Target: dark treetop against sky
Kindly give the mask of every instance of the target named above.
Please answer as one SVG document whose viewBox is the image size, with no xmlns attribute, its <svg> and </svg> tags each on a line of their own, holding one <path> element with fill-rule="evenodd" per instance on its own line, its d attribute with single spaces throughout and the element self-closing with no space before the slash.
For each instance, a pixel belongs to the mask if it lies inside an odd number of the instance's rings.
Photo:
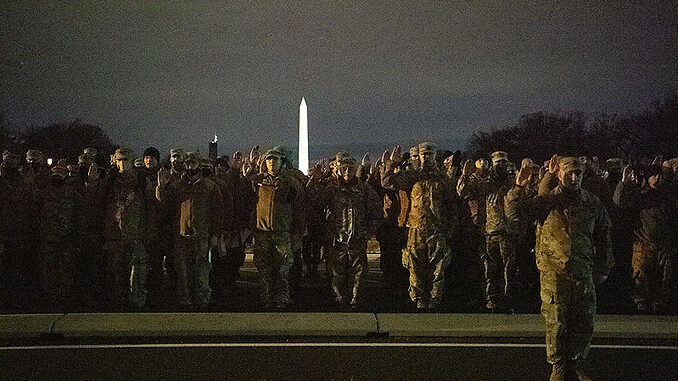
<svg viewBox="0 0 678 381">
<path fill-rule="evenodd" d="M 310 143 L 394 142 L 427 139 L 463 142 L 473 130 L 514 122 L 522 114 L 542 110 L 553 111 L 622 112 L 641 109 L 678 86 L 678 7 L 675 1 L 588 2 L 560 1 L 549 2 L 495 1 L 481 3 L 462 1 L 249 1 L 235 2 L 145 1 L 113 3 L 109 1 L 0 1 L 1 26 L 0 81 L 4 118 L 14 127 L 79 119 L 103 127 L 114 141 L 140 149 L 151 143 L 165 150 L 178 144 L 194 150 L 218 133 L 222 143 L 271 145 L 282 141 L 295 148 L 299 101 L 304 95 L 309 105 Z"/>
</svg>

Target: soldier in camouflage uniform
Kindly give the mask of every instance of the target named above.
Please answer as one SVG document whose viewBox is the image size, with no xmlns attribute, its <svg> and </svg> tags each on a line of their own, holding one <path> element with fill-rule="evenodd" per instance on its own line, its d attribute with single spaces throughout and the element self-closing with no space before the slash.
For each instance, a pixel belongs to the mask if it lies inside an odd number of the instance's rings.
<svg viewBox="0 0 678 381">
<path fill-rule="evenodd" d="M 450 261 L 450 249 L 448 245 L 448 238 L 455 235 L 457 226 L 456 193 L 444 173 L 435 166 L 436 147 L 431 143 L 426 142 L 419 144 L 420 167 L 418 170 L 394 172 L 395 166 L 401 161 L 400 146 L 394 149 L 390 158 L 383 156 L 384 167 L 381 176 L 383 188 L 401 190 L 408 192 L 410 204 L 407 220 L 408 234 L 407 246 L 403 253 L 403 264 L 410 270 L 410 297 L 418 309 L 437 308 L 442 301 L 445 270 Z"/>
<path fill-rule="evenodd" d="M 200 169 L 200 157 L 198 153 L 188 151 L 183 162 L 185 169 L 179 180 L 170 182 L 171 174 L 164 169 L 158 170 L 158 185 L 156 189 L 156 196 L 164 205 L 167 210 L 172 231 L 174 247 L 173 257 L 177 280 L 177 295 L 179 303 L 185 308 L 197 307 L 204 310 L 210 301 L 211 291 L 209 284 L 209 277 L 211 269 L 211 256 L 216 256 L 218 240 L 223 224 L 223 202 L 219 186 L 212 180 L 203 176 Z"/>
<path fill-rule="evenodd" d="M 510 165 L 506 152 L 496 151 L 491 155 L 492 161 L 491 173 L 489 177 L 471 177 L 468 170 L 464 171 L 457 185 L 457 190 L 460 196 L 469 200 L 478 200 L 484 197 L 486 210 L 485 231 L 486 246 L 483 259 L 485 270 L 487 308 L 493 311 L 511 308 L 515 302 L 514 298 L 517 286 L 515 252 L 506 230 L 507 221 L 504 212 L 504 197 L 513 186 L 515 178 L 511 176 Z"/>
<path fill-rule="evenodd" d="M 553 366 L 551 380 L 566 380 L 575 373 L 580 380 L 589 379 L 583 374 L 580 364 L 588 352 L 593 331 L 593 325 L 596 308 L 596 286 L 605 281 L 615 261 L 611 252 L 610 229 L 610 219 L 600 199 L 592 193 L 581 188 L 584 167 L 578 158 L 553 156 L 549 164 L 549 168 L 539 185 L 538 195 L 528 194 L 520 201 L 526 211 L 533 213 L 537 220 L 536 262 L 540 271 L 542 311 L 546 324 L 546 339 L 547 359 Z M 524 186 L 532 172 L 522 168 L 516 183 Z"/>
<path fill-rule="evenodd" d="M 77 234 L 78 219 L 77 200 L 73 188 L 65 182 L 68 172 L 66 167 L 57 165 L 51 169 L 50 184 L 47 188 L 43 190 L 40 204 L 42 212 L 40 220 L 40 243 L 39 258 L 40 282 L 43 295 L 48 303 L 55 303 L 59 306 L 71 301 L 74 283 Z"/>
<path fill-rule="evenodd" d="M 645 169 L 643 174 L 633 172 L 630 166 L 624 168 L 621 180 L 618 184 L 614 193 L 614 202 L 626 213 L 633 217 L 633 232 L 634 238 L 632 260 L 632 274 L 635 285 L 633 299 L 638 311 L 645 312 L 652 310 L 656 312 L 664 312 L 669 304 L 670 299 L 674 290 L 673 267 L 676 244 L 674 223 L 676 219 L 675 211 L 671 206 L 671 196 L 665 182 L 664 174 L 658 165 L 652 165 Z"/>
<path fill-rule="evenodd" d="M 91 164 L 88 181 L 88 186 L 92 188 L 103 207 L 104 213 L 104 224 L 106 263 L 109 292 L 109 300 L 115 305 L 121 306 L 127 304 L 136 310 L 145 307 L 146 295 L 147 257 L 143 241 L 146 231 L 146 212 L 143 175 L 137 172 L 133 166 L 133 152 L 127 148 L 118 148 L 111 159 L 116 163 L 117 171 L 112 171 L 103 181 L 99 180 L 99 171 L 95 164 Z"/>
<path fill-rule="evenodd" d="M 261 173 L 249 176 L 256 195 L 253 233 L 254 231 L 254 262 L 259 274 L 260 294 L 260 301 L 264 307 L 270 307 L 274 302 L 276 307 L 281 309 L 289 306 L 292 302 L 290 298 L 290 271 L 294 262 L 293 242 L 299 241 L 303 233 L 305 208 L 304 203 L 304 189 L 289 171 L 285 170 L 285 163 L 288 159 L 281 148 L 275 148 L 264 154 L 264 160 L 260 169 Z"/>
<path fill-rule="evenodd" d="M 323 207 L 328 210 L 327 228 L 328 258 L 329 270 L 332 275 L 332 289 L 337 303 L 344 304 L 350 303 L 351 308 L 357 308 L 363 300 L 363 281 L 367 271 L 367 242 L 375 229 L 376 223 L 380 215 L 380 206 L 379 197 L 371 186 L 359 180 L 356 176 L 357 162 L 347 153 L 343 152 L 336 155 L 337 171 L 339 177 L 333 179 L 322 189 L 323 201 Z"/>
</svg>

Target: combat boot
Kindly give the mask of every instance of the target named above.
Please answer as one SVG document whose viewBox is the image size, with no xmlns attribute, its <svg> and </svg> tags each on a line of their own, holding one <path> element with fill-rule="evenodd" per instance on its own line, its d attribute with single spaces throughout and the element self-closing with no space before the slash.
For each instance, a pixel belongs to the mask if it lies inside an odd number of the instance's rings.
<svg viewBox="0 0 678 381">
<path fill-rule="evenodd" d="M 568 368 L 567 363 L 564 359 L 553 364 L 552 371 L 550 376 L 549 381 L 568 381 L 567 375 L 568 371 L 567 373 Z"/>
</svg>

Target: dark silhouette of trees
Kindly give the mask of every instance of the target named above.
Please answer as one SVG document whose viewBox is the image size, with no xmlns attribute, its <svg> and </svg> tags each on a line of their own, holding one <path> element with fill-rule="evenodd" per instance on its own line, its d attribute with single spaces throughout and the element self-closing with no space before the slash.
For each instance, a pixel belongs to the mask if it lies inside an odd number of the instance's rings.
<svg viewBox="0 0 678 381">
<path fill-rule="evenodd" d="M 78 118 L 77 120 L 64 124 L 53 124 L 41 129 L 24 134 L 24 139 L 28 147 L 42 150 L 47 155 L 51 155 L 55 157 L 77 157 L 85 147 L 95 147 L 99 152 L 106 153 L 113 151 L 116 147 L 105 132 L 99 127 L 92 125 L 82 123 Z"/>
<path fill-rule="evenodd" d="M 517 161 L 527 156 L 539 162 L 546 160 L 556 153 L 564 155 L 583 155 L 598 156 L 602 158 L 619 157 L 629 160 L 634 160 L 662 155 L 666 158 L 678 156 L 678 97 L 674 93 L 661 100 L 656 102 L 647 110 L 641 113 L 621 115 L 599 115 L 592 117 L 582 113 L 558 113 L 540 112 L 523 115 L 516 124 L 494 129 L 488 132 L 480 131 L 474 133 L 469 140 L 467 151 L 472 157 L 486 156 L 493 151 L 500 150 L 507 151 L 510 157 Z"/>
<path fill-rule="evenodd" d="M 99 155 L 98 161 L 105 161 L 105 156 L 114 151 L 117 147 L 100 127 L 84 123 L 77 119 L 67 123 L 58 123 L 39 128 L 34 128 L 21 133 L 16 133 L 15 139 L 3 139 L 2 144 L 3 149 L 8 149 L 20 155 L 24 153 L 29 149 L 39 149 L 48 157 L 52 157 L 55 161 L 64 158 L 74 162 L 85 147 L 93 147 L 98 149 Z"/>
</svg>

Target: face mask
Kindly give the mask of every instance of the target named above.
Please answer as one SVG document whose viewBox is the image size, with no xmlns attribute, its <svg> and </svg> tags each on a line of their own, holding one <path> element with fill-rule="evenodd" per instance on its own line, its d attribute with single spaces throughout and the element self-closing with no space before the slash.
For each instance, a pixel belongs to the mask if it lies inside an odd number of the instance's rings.
<svg viewBox="0 0 678 381">
<path fill-rule="evenodd" d="M 186 171 L 189 176 L 194 177 L 201 173 L 199 168 L 195 168 L 197 169 L 187 169 Z"/>
</svg>

